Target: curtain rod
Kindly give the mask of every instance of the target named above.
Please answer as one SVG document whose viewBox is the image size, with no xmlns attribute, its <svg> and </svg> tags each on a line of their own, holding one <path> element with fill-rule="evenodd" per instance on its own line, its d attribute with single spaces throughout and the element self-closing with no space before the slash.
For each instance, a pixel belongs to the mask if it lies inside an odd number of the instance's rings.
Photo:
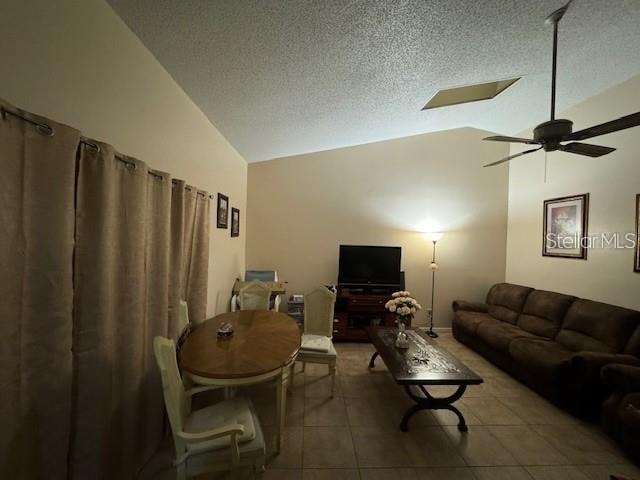
<svg viewBox="0 0 640 480">
<path fill-rule="evenodd" d="M 22 120 L 29 124 L 33 125 L 41 134 L 49 136 L 53 136 L 55 133 L 54 129 L 49 125 L 45 123 L 39 122 L 32 120 L 21 114 L 17 112 L 13 112 L 4 108 L 5 107 L 0 107 L 0 114 L 3 120 L 6 120 L 7 115 L 10 115 L 14 117 Z"/>
<path fill-rule="evenodd" d="M 10 111 L 3 107 L 0 107 L 0 117 L 4 120 L 6 120 L 8 115 L 15 117 L 35 127 L 37 131 L 44 135 L 51 136 L 55 136 L 55 130 L 49 125 L 45 123 L 32 120 L 25 116 L 17 112 Z M 80 143 L 88 147 L 98 153 L 101 151 L 100 146 L 96 143 L 90 141 L 84 137 L 80 139 Z M 120 154 L 114 154 L 114 157 L 134 169 L 138 167 L 135 162 L 129 160 L 124 156 Z M 149 168 L 148 173 L 158 179 L 164 179 L 164 176 Z M 207 197 L 206 193 L 198 191 L 197 194 L 202 196 Z M 186 186 L 185 189 L 192 192 L 192 188 Z M 214 195 L 208 195 L 208 198 L 212 199 Z M 177 180 L 172 179 L 172 183 L 176 183 Z"/>
</svg>

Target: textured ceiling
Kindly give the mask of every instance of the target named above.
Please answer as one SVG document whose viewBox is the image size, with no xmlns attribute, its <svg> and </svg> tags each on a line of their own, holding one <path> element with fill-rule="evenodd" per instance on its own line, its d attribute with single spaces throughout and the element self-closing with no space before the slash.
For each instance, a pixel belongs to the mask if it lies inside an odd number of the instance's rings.
<svg viewBox="0 0 640 480">
<path fill-rule="evenodd" d="M 107 0 L 116 11 L 221 132 L 249 162 L 465 126 L 511 135 L 548 118 L 551 29 L 543 23 L 546 15 L 563 4 L 564 0 L 221 0 Z M 640 72 L 640 0 L 575 0 L 561 24 L 559 53 L 558 110 L 562 110 Z M 438 89 L 523 75 L 523 79 L 494 100 L 427 111 L 420 110 Z"/>
</svg>

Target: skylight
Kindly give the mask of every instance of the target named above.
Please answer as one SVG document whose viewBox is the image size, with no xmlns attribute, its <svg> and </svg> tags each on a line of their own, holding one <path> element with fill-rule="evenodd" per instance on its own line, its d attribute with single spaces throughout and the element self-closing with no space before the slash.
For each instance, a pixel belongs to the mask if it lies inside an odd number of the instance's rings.
<svg viewBox="0 0 640 480">
<path fill-rule="evenodd" d="M 521 77 L 515 78 L 452 88 L 439 90 L 421 110 L 425 110 L 460 104 L 484 100 L 492 99 L 519 80 Z"/>
</svg>

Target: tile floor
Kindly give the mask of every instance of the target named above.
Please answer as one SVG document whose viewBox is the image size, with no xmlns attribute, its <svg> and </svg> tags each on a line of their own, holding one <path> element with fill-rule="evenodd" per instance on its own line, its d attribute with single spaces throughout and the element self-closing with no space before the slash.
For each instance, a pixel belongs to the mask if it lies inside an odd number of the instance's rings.
<svg viewBox="0 0 640 480">
<path fill-rule="evenodd" d="M 458 433 L 456 416 L 446 411 L 421 411 L 412 418 L 409 433 L 400 432 L 398 424 L 405 409 L 412 403 L 390 377 L 379 357 L 374 370 L 368 370 L 367 365 L 374 348 L 369 344 L 338 344 L 338 374 L 335 396 L 329 399 L 329 380 L 326 366 L 308 364 L 304 375 L 298 366 L 294 385 L 288 398 L 285 443 L 279 456 L 269 455 L 266 472 L 254 476 L 262 480 L 547 480 L 607 480 L 612 472 L 640 480 L 640 472 L 596 426 L 585 423 L 558 409 L 469 349 L 455 341 L 449 333 L 443 333 L 437 341 L 484 378 L 484 385 L 470 387 L 463 398 L 455 403 L 465 416 L 470 430 L 466 433 Z M 252 397 L 268 440 L 269 448 L 273 451 L 273 433 L 275 394 L 271 385 L 258 385 L 240 391 Z M 168 441 L 165 449 L 157 454 L 141 478 L 166 479 L 175 478 L 170 466 L 172 444 Z M 253 472 L 248 470 L 236 473 L 237 478 L 252 479 Z M 199 477 L 203 479 L 233 478 L 228 474 Z M 451 389 L 440 387 L 438 393 L 446 394 Z"/>
</svg>

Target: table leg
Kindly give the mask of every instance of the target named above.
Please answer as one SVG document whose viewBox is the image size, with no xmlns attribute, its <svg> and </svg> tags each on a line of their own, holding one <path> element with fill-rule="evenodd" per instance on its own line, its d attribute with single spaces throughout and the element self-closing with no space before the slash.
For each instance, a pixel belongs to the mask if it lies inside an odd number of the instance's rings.
<svg viewBox="0 0 640 480">
<path fill-rule="evenodd" d="M 459 419 L 458 428 L 459 432 L 466 432 L 468 429 L 463 415 L 452 403 L 460 399 L 466 390 L 466 385 L 460 385 L 456 391 L 451 396 L 439 398 L 432 396 L 423 385 L 417 385 L 423 393 L 424 397 L 416 395 L 412 392 L 410 386 L 405 385 L 406 394 L 417 403 L 406 410 L 400 423 L 400 429 L 404 432 L 409 431 L 408 424 L 412 416 L 417 412 L 424 409 L 437 410 L 442 409 L 452 411 Z"/>
<path fill-rule="evenodd" d="M 276 415 L 276 453 L 280 453 L 284 434 L 285 417 L 286 407 L 286 386 L 284 369 L 283 368 L 281 374 L 276 377 L 276 406 L 277 410 Z"/>
<path fill-rule="evenodd" d="M 371 357 L 368 367 L 370 369 L 375 367 L 375 360 L 379 355 L 379 354 L 376 350 Z"/>
</svg>

